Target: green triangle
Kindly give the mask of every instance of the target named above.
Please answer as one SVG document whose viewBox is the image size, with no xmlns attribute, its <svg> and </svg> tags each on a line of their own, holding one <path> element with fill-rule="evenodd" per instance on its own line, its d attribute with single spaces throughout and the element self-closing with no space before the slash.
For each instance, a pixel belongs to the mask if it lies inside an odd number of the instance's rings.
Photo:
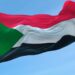
<svg viewBox="0 0 75 75">
<path fill-rule="evenodd" d="M 9 52 L 14 44 L 24 35 L 15 29 L 12 29 L 7 27 L 2 24 L 0 24 L 0 56 L 5 54 Z"/>
</svg>

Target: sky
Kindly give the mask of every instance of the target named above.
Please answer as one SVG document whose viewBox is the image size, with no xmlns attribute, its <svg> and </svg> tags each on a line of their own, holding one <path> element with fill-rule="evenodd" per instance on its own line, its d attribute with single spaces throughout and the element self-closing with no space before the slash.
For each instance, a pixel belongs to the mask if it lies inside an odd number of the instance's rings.
<svg viewBox="0 0 75 75">
<path fill-rule="evenodd" d="M 20 57 L 16 59 L 3 63 L 0 63 L 0 75 L 75 75 L 75 43 L 73 43 L 68 46 L 66 46 L 66 47 L 56 51 L 47 52 L 37 55 L 30 56 L 26 56 Z M 0 0 L 0 12 L 10 14 L 32 14 L 30 15 L 37 14 L 45 14 L 56 15 L 60 12 L 62 8 L 64 3 L 67 0 Z"/>
</svg>

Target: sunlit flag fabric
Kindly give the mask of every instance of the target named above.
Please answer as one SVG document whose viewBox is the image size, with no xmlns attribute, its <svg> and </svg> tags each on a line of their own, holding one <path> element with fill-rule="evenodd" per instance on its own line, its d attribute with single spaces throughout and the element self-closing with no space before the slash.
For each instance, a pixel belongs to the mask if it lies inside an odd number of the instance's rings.
<svg viewBox="0 0 75 75">
<path fill-rule="evenodd" d="M 75 41 L 75 2 L 69 1 L 68 1 L 64 4 L 63 8 L 59 14 L 55 16 L 53 16 L 46 14 L 27 15 L 12 15 L 8 14 L 0 13 L 0 62 L 2 62 L 10 60 L 20 56 L 31 55 L 39 54 L 44 52 L 49 51 L 57 50 L 66 46 L 70 44 Z"/>
</svg>

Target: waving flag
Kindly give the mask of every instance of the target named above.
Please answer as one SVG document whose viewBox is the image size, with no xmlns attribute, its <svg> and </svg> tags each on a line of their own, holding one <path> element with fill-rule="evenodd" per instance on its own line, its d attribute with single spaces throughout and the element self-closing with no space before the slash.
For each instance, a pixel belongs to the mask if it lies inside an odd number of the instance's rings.
<svg viewBox="0 0 75 75">
<path fill-rule="evenodd" d="M 29 15 L 12 15 L 1 13 L 0 14 L 0 24 L 1 22 L 0 27 L 0 62 L 2 62 L 7 61 L 20 56 L 28 55 L 32 55 L 39 54 L 44 52 L 49 51 L 57 50 L 70 44 L 75 41 L 75 9 L 74 11 L 75 6 L 75 2 L 69 1 L 68 1 L 64 4 L 63 8 L 59 14 L 55 16 L 53 16 L 46 14 Z"/>
</svg>

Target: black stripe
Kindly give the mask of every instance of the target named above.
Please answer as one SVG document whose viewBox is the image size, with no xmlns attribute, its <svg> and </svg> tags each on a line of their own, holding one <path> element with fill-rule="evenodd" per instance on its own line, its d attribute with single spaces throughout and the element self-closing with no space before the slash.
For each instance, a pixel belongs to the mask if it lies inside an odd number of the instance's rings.
<svg viewBox="0 0 75 75">
<path fill-rule="evenodd" d="M 4 62 L 18 57 L 28 55 L 34 55 L 39 54 L 44 52 L 57 50 L 66 46 L 74 42 L 75 41 L 75 37 L 73 36 L 68 35 L 63 37 L 56 43 L 52 43 L 40 44 L 27 44 L 23 43 L 20 47 L 12 48 L 11 52 L 8 52 L 5 56 L 1 56 L 0 58 L 0 62 Z"/>
</svg>

